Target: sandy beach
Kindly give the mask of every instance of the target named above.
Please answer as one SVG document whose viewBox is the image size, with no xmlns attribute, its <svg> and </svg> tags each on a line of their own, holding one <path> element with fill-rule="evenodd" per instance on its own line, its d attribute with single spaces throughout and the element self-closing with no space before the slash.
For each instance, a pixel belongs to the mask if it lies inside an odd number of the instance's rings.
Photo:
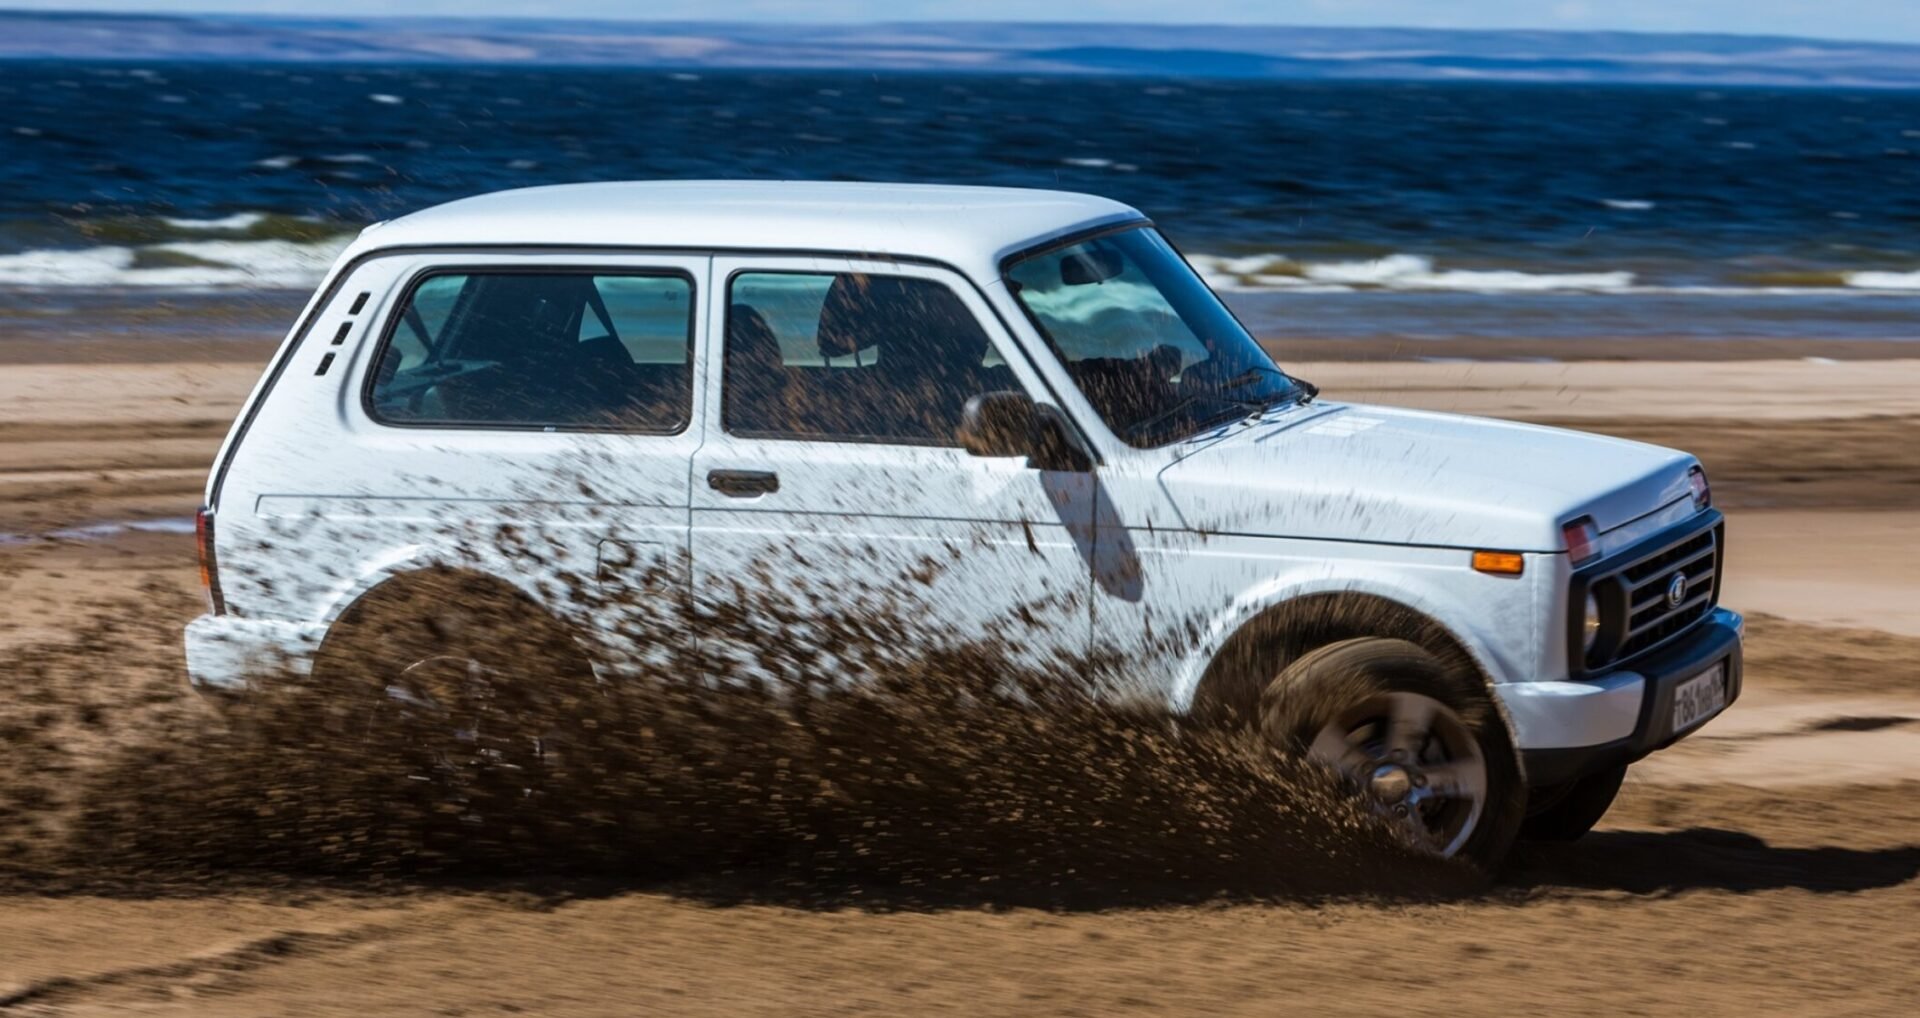
<svg viewBox="0 0 1920 1018">
<path fill-rule="evenodd" d="M 0 882 L 0 1011 L 28 1014 L 898 1014 L 1256 1014 L 1334 1008 L 1362 1014 L 1404 1011 L 1415 988 L 1381 971 L 1445 974 L 1456 1014 L 1611 1014 L 1667 1008 L 1683 997 L 1696 1013 L 1901 1013 L 1920 989 L 1920 651 L 1920 360 L 1813 360 L 1807 348 L 1777 359 L 1529 363 L 1287 362 L 1329 396 L 1557 424 L 1686 447 L 1702 456 L 1730 518 L 1727 604 L 1752 612 L 1748 690 L 1735 709 L 1698 736 L 1634 770 L 1616 810 L 1582 843 L 1524 849 L 1512 872 L 1484 896 L 1432 904 L 1165 903 L 1148 897 L 1082 913 L 1017 909 L 819 910 L 756 901 L 725 907 L 663 887 L 563 881 L 551 886 L 370 888 L 219 883 L 149 891 L 49 890 L 28 873 Z M 197 609 L 190 536 L 168 530 L 197 506 L 208 463 L 265 357 L 197 347 L 87 360 L 0 346 L 0 592 L 0 668 L 12 687 L 0 734 L 60 762 L 31 802 L 16 781 L 0 789 L 0 819 L 57 813 L 66 789 L 115 748 L 165 726 L 213 722 L 181 685 L 177 627 Z"/>
</svg>

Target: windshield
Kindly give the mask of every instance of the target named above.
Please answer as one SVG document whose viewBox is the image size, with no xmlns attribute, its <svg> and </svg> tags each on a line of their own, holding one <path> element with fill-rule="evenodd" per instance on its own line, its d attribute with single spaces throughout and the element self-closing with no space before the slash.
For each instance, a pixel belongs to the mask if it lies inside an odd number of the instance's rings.
<svg viewBox="0 0 1920 1018">
<path fill-rule="evenodd" d="M 1085 396 L 1115 434 L 1137 448 L 1164 445 L 1235 420 L 1302 391 L 1278 368 L 1199 277 L 1155 230 L 1140 226 L 1026 256 L 1006 268 L 1007 283 Z"/>
</svg>

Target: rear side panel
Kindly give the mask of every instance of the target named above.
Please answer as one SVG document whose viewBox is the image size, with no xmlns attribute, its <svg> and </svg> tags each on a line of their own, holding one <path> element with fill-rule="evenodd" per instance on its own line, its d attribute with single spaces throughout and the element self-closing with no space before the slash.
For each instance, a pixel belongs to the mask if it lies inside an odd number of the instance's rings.
<svg viewBox="0 0 1920 1018">
<path fill-rule="evenodd" d="M 322 313 L 333 308 L 339 292 L 348 282 L 363 279 L 369 283 L 380 273 L 372 272 L 361 275 L 369 266 L 356 266 L 357 256 L 350 250 L 340 258 L 306 306 L 244 403 L 221 446 L 208 479 L 203 501 L 206 506 L 218 509 L 223 483 L 235 452 L 249 431 L 260 407 L 272 391 L 293 358 L 299 352 Z M 344 312 L 354 304 L 351 299 L 338 310 Z M 365 314 L 369 307 L 363 306 L 359 310 Z"/>
<path fill-rule="evenodd" d="M 707 258 L 669 255 L 474 255 L 414 253 L 373 258 L 351 268 L 314 307 L 302 338 L 289 347 L 233 440 L 214 483 L 222 580 L 231 612 L 246 618 L 322 622 L 333 619 L 359 596 L 389 577 L 432 566 L 454 566 L 506 580 L 563 616 L 609 587 L 683 577 L 687 526 L 688 463 L 699 440 L 699 350 L 706 340 L 697 298 L 689 310 L 694 412 L 685 430 L 669 435 L 375 421 L 366 403 L 367 380 L 410 287 L 427 274 L 457 266 L 473 270 L 673 271 L 704 294 Z"/>
</svg>

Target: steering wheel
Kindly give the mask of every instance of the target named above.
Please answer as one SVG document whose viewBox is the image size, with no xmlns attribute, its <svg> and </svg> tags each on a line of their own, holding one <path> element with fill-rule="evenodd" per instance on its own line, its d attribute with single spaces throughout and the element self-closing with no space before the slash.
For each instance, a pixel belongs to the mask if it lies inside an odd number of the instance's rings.
<svg viewBox="0 0 1920 1018">
<path fill-rule="evenodd" d="M 1185 357 L 1180 349 L 1169 344 L 1157 344 L 1140 356 L 1140 361 L 1151 370 L 1153 380 L 1171 385 L 1175 375 L 1180 374 Z"/>
</svg>

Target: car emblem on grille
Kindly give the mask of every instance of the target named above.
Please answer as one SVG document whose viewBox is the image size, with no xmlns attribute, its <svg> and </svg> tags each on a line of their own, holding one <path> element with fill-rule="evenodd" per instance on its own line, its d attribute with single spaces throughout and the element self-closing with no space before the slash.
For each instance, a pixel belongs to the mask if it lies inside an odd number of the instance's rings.
<svg viewBox="0 0 1920 1018">
<path fill-rule="evenodd" d="M 1688 578 L 1684 572 L 1677 572 L 1671 580 L 1666 592 L 1666 600 L 1670 609 L 1679 607 L 1685 599 L 1687 592 Z"/>
</svg>

